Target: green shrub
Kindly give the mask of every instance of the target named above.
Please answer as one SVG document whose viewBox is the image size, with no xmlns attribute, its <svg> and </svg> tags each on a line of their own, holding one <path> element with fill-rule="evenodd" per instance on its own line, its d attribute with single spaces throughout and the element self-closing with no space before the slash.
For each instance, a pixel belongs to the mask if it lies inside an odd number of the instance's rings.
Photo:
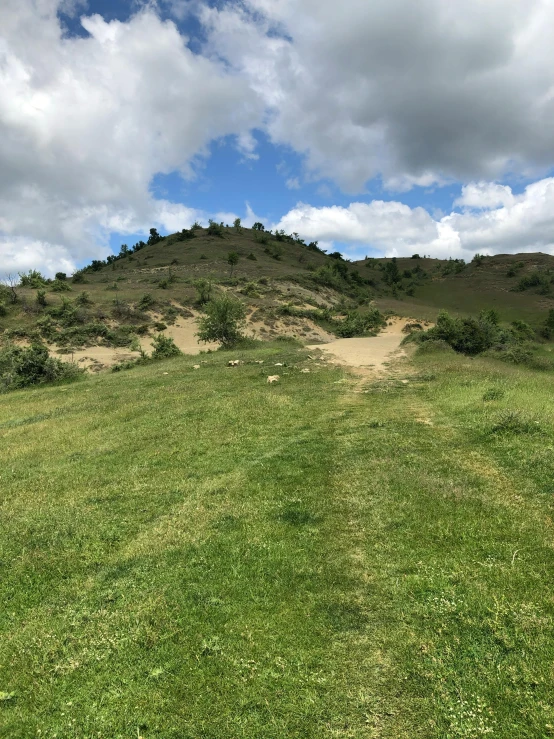
<svg viewBox="0 0 554 739">
<path fill-rule="evenodd" d="M 234 267 L 238 264 L 239 258 L 238 252 L 232 251 L 228 253 L 227 257 L 227 261 L 231 268 L 230 271 L 230 275 L 232 278 Z"/>
<path fill-rule="evenodd" d="M 67 278 L 67 274 L 63 272 L 57 272 L 55 275 L 55 280 L 61 281 L 65 281 Z"/>
<path fill-rule="evenodd" d="M 155 305 L 156 301 L 154 297 L 150 293 L 146 293 L 138 300 L 137 307 L 141 310 L 145 311 L 151 308 Z"/>
<path fill-rule="evenodd" d="M 38 289 L 43 287 L 49 282 L 39 271 L 35 270 L 29 270 L 28 273 L 19 273 L 20 282 L 20 286 L 34 289 Z"/>
<path fill-rule="evenodd" d="M 88 292 L 84 291 L 82 291 L 76 298 L 75 300 L 76 304 L 83 307 L 89 305 L 91 305 L 93 301 L 90 298 L 90 296 Z"/>
<path fill-rule="evenodd" d="M 36 297 L 36 301 L 38 305 L 43 307 L 47 306 L 46 290 L 42 289 L 38 289 Z"/>
<path fill-rule="evenodd" d="M 4 317 L 7 315 L 8 311 L 4 303 L 5 302 L 0 302 L 0 317 Z"/>
<path fill-rule="evenodd" d="M 41 344 L 34 344 L 30 347 L 8 346 L 0 351 L 0 390 L 4 391 L 27 387 L 33 385 L 74 378 L 83 372 L 76 365 L 63 362 L 59 359 L 51 358 L 47 348 Z"/>
<path fill-rule="evenodd" d="M 361 313 L 353 311 L 348 312 L 345 319 L 336 323 L 335 330 L 336 335 L 343 338 L 348 338 L 356 336 L 361 336 L 374 333 L 380 329 L 386 322 L 384 316 L 378 309 L 375 308 L 365 313 Z"/>
<path fill-rule="evenodd" d="M 239 291 L 243 294 L 249 297 L 254 298 L 259 298 L 260 296 L 257 286 L 255 282 L 249 282 Z"/>
<path fill-rule="evenodd" d="M 152 359 L 157 360 L 177 356 L 183 353 L 175 344 L 173 339 L 160 333 L 154 337 L 151 344 L 153 348 Z"/>
<path fill-rule="evenodd" d="M 246 312 L 245 306 L 239 301 L 226 294 L 210 301 L 206 306 L 206 315 L 199 319 L 199 329 L 197 335 L 202 342 L 218 342 L 225 348 L 232 347 L 243 338 L 243 330 L 245 322 Z"/>
<path fill-rule="evenodd" d="M 538 288 L 539 290 L 548 292 L 550 288 L 550 279 L 546 274 L 537 270 L 535 270 L 523 276 L 514 290 L 521 292 L 531 288 Z"/>
<path fill-rule="evenodd" d="M 476 355 L 504 341 L 508 341 L 514 338 L 500 328 L 494 321 L 495 317 L 483 311 L 478 318 L 456 318 L 451 316 L 445 311 L 440 311 L 436 325 L 427 331 L 417 335 L 417 340 L 426 341 L 434 339 L 444 341 L 452 347 L 455 351 L 470 355 Z"/>
<path fill-rule="evenodd" d="M 252 253 L 254 252 L 250 252 L 246 258 L 252 261 L 257 261 L 257 257 Z"/>
<path fill-rule="evenodd" d="M 67 281 L 55 279 L 52 283 L 50 288 L 52 292 L 60 293 L 62 292 L 71 291 L 71 287 Z"/>
<path fill-rule="evenodd" d="M 212 285 L 211 281 L 205 278 L 200 278 L 192 282 L 197 291 L 198 295 L 197 301 L 200 305 L 204 305 L 210 300 L 212 289 Z"/>
<path fill-rule="evenodd" d="M 224 232 L 222 224 L 220 224 L 210 219 L 209 224 L 207 231 L 208 235 L 216 236 L 220 238 L 224 238 Z"/>
</svg>

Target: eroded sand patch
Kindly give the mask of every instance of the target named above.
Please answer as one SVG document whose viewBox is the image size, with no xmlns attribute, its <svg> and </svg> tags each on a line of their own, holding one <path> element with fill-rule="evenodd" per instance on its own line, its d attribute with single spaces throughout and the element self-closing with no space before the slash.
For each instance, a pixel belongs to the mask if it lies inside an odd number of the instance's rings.
<svg viewBox="0 0 554 739">
<path fill-rule="evenodd" d="M 381 372 L 385 369 L 386 364 L 394 358 L 405 356 L 405 352 L 400 346 L 401 342 L 404 337 L 403 328 L 412 319 L 400 318 L 390 318 L 388 324 L 380 334 L 374 337 L 336 339 L 325 344 L 307 346 L 313 350 L 318 349 L 331 356 L 339 363 L 348 366 Z"/>
</svg>

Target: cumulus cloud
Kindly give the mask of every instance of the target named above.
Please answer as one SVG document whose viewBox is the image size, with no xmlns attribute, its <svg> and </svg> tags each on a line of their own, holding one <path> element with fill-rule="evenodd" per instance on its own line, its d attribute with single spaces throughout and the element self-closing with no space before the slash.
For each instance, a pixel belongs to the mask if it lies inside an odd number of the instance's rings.
<svg viewBox="0 0 554 739">
<path fill-rule="evenodd" d="M 430 254 L 437 256 L 469 259 L 476 253 L 510 253 L 539 251 L 554 253 L 554 178 L 546 178 L 527 187 L 524 193 L 515 196 L 509 187 L 498 188 L 495 184 L 478 183 L 465 187 L 458 202 L 468 207 L 461 212 L 453 212 L 437 220 L 421 207 L 411 208 L 403 203 L 392 201 L 373 201 L 369 203 L 352 203 L 347 208 L 336 206 L 318 208 L 301 203 L 284 216 L 275 227 L 290 232 L 297 232 L 307 239 L 346 244 L 346 254 L 358 258 L 370 248 L 385 256 L 408 256 L 415 252 Z"/>
<path fill-rule="evenodd" d="M 554 66 L 554 46 L 551 41 L 554 24 L 554 3 L 541 0 L 418 0 L 342 0 L 244 0 L 239 5 L 233 0 L 217 8 L 201 7 L 201 17 L 210 35 L 208 48 L 214 57 L 224 57 L 263 99 L 268 110 L 267 129 L 274 140 L 304 153 L 308 171 L 334 179 L 348 192 L 361 192 L 367 180 L 379 174 L 388 187 L 403 190 L 418 184 L 426 186 L 450 180 L 495 180 L 510 172 L 531 174 L 554 166 L 554 87 L 551 70 Z"/>
<path fill-rule="evenodd" d="M 250 129 L 259 118 L 261 107 L 248 83 L 229 73 L 222 64 L 192 53 L 172 21 L 164 22 L 148 7 L 125 22 L 106 22 L 98 14 L 82 18 L 82 25 L 89 35 L 83 38 L 64 37 L 58 18 L 59 0 L 4 0 L 0 7 L 0 272 L 17 268 L 41 267 L 50 272 L 107 251 L 109 233 L 117 228 L 131 233 L 153 224 L 171 229 L 188 225 L 193 210 L 153 198 L 148 189 L 154 174 L 176 171 L 190 177 L 194 158 L 207 153 L 209 142 L 221 136 L 236 135 L 237 145 L 246 156 L 255 156 Z M 14 260 L 14 244 L 26 245 Z"/>
</svg>

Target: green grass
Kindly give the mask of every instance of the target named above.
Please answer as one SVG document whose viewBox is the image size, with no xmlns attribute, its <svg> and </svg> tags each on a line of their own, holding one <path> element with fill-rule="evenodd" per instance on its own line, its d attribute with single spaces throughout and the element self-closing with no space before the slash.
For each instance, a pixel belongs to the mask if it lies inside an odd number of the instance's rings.
<svg viewBox="0 0 554 739">
<path fill-rule="evenodd" d="M 276 342 L 254 350 L 206 354 L 200 371 L 191 368 L 198 358 L 183 357 L 67 385 L 13 393 L 0 398 L 1 565 L 0 662 L 0 736 L 72 739 L 261 739 L 338 737 L 535 739 L 554 735 L 552 695 L 554 558 L 552 548 L 553 412 L 554 378 L 487 360 L 470 360 L 453 354 L 418 356 L 395 377 L 364 385 L 333 367 L 317 367 L 292 343 Z M 229 358 L 243 358 L 244 366 L 226 368 Z M 266 385 L 267 374 L 281 374 L 278 385 Z"/>
</svg>

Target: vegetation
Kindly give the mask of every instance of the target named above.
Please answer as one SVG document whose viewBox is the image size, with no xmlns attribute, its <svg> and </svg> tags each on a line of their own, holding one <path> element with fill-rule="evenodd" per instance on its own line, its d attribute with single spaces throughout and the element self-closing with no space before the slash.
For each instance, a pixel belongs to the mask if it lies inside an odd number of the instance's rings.
<svg viewBox="0 0 554 739">
<path fill-rule="evenodd" d="M 243 333 L 246 313 L 243 303 L 227 295 L 223 295 L 208 302 L 205 308 L 205 315 L 200 318 L 198 334 L 199 340 L 203 342 L 218 342 L 225 348 L 233 347 L 245 337 Z"/>
<path fill-rule="evenodd" d="M 180 738 L 382 736 L 396 739 L 493 736 L 497 739 L 547 736 L 553 721 L 551 686 L 554 559 L 550 540 L 554 376 L 477 356 L 472 362 L 452 351 L 417 356 L 392 376 L 360 385 L 335 366 L 316 367 L 295 345 L 277 341 L 253 350 L 206 354 L 200 371 L 193 370 L 191 357 L 180 357 L 72 384 L 11 393 L 2 399 L 0 462 L 5 513 L 0 539 L 4 572 L 0 582 L 1 602 L 9 604 L 0 617 L 0 734 L 19 739 L 31 736 Z M 278 385 L 267 386 L 265 374 L 277 363 L 287 368 Z M 245 361 L 238 371 L 225 369 L 229 358 Z"/>
<path fill-rule="evenodd" d="M 82 373 L 75 365 L 50 357 L 48 350 L 44 345 L 36 343 L 28 347 L 8 345 L 0 350 L 0 392 L 28 387 L 34 385 L 49 383 L 61 380 L 73 379 Z"/>
</svg>

